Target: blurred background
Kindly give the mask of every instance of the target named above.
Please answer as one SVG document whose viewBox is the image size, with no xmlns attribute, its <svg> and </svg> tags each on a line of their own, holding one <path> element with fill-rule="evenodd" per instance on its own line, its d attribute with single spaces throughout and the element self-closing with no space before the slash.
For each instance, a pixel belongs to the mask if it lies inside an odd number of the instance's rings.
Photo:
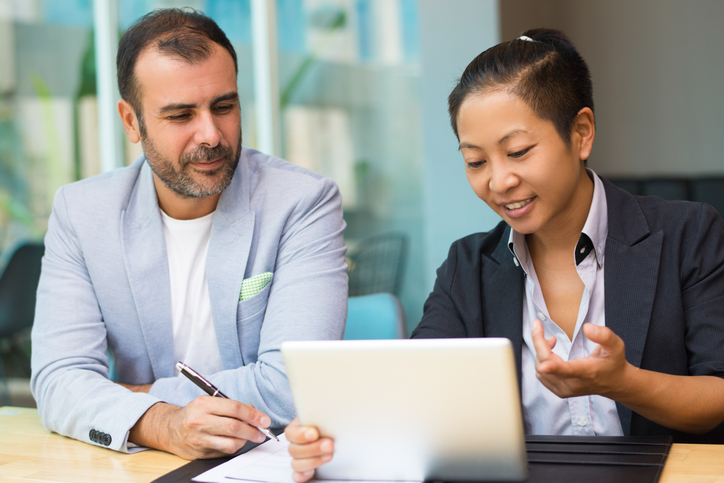
<svg viewBox="0 0 724 483">
<path fill-rule="evenodd" d="M 340 185 L 347 224 L 346 238 L 351 262 L 350 296 L 388 291 L 401 300 L 407 334 L 418 324 L 437 269 L 455 238 L 492 228 L 500 219 L 474 196 L 465 179 L 463 163 L 447 119 L 446 98 L 464 68 L 477 54 L 500 41 L 514 38 L 530 27 L 556 27 L 567 33 L 589 64 L 593 78 L 598 135 L 589 166 L 633 192 L 708 201 L 724 212 L 724 87 L 724 60 L 719 33 L 724 22 L 724 1 L 616 0 L 582 2 L 573 0 L 35 0 L 0 0 L 0 275 L 8 281 L 11 257 L 26 243 L 42 241 L 55 191 L 62 185 L 125 165 L 140 155 L 140 146 L 127 143 L 116 112 L 115 48 L 120 35 L 135 19 L 156 8 L 190 6 L 214 18 L 232 42 L 239 56 L 239 86 L 244 144 L 282 157 L 332 178 Z M 29 341 L 27 327 L 2 329 L 3 320 L 19 318 L 6 304 L 25 295 L 3 295 L 4 287 L 20 285 L 0 279 L 0 404 L 33 405 L 27 391 Z"/>
</svg>

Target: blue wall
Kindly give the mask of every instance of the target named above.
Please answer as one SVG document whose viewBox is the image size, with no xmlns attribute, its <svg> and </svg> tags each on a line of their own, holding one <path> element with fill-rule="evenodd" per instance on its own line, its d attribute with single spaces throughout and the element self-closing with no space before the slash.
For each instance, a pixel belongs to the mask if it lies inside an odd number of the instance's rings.
<svg viewBox="0 0 724 483">
<path fill-rule="evenodd" d="M 446 257 L 451 243 L 455 240 L 471 233 L 488 230 L 500 221 L 499 217 L 474 194 L 466 179 L 462 157 L 458 150 L 458 143 L 450 127 L 447 112 L 447 96 L 468 63 L 481 52 L 500 42 L 498 1 L 492 0 L 420 0 L 420 44 L 422 69 L 421 84 L 421 98 L 423 122 L 423 187 L 426 254 L 424 259 L 427 286 L 432 290 L 436 270 Z"/>
</svg>

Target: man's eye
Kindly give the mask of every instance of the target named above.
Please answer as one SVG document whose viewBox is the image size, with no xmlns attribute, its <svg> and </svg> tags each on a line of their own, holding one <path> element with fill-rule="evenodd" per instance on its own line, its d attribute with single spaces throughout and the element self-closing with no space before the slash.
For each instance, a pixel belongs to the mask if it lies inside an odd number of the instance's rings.
<svg viewBox="0 0 724 483">
<path fill-rule="evenodd" d="M 485 161 L 472 161 L 474 162 L 469 162 L 467 163 L 467 167 L 470 169 L 476 169 L 481 167 L 485 165 Z"/>
<path fill-rule="evenodd" d="M 168 116 L 168 119 L 173 121 L 180 120 L 184 120 L 188 118 L 190 116 L 186 113 L 182 114 L 180 114 Z"/>
<path fill-rule="evenodd" d="M 514 158 L 519 158 L 523 156 L 529 152 L 531 148 L 526 148 L 526 149 L 509 154 L 509 157 Z"/>
<path fill-rule="evenodd" d="M 215 109 L 218 112 L 227 112 L 232 110 L 234 106 L 232 105 L 219 105 L 221 106 L 216 106 Z"/>
</svg>

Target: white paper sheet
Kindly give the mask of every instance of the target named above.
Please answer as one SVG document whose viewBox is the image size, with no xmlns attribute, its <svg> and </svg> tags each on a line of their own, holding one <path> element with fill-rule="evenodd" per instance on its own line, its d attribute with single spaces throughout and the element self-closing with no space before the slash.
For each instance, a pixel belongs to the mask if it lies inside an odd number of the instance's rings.
<svg viewBox="0 0 724 483">
<path fill-rule="evenodd" d="M 281 434 L 278 441 L 270 440 L 248 452 L 240 455 L 196 477 L 192 481 L 203 483 L 241 483 L 245 482 L 282 483 L 294 483 L 292 478 L 291 459 L 287 448 L 289 444 L 285 435 Z M 350 480 L 339 481 L 335 480 L 310 480 L 314 481 L 322 481 L 326 483 L 350 483 Z M 377 481 L 373 483 L 394 483 Z"/>
<path fill-rule="evenodd" d="M 279 436 L 279 441 L 270 440 L 248 452 L 240 455 L 192 479 L 191 481 L 207 483 L 238 483 L 242 480 L 273 483 L 294 483 L 292 478 L 291 457 L 288 452 L 288 442 L 284 434 Z"/>
</svg>

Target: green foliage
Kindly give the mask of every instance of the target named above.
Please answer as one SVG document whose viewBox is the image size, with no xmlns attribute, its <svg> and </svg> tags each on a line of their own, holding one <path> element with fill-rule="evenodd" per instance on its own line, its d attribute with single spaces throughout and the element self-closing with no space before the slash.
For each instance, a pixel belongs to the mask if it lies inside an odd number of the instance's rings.
<svg viewBox="0 0 724 483">
<path fill-rule="evenodd" d="M 326 41 L 315 50 L 306 55 L 296 72 L 291 76 L 290 80 L 282 90 L 280 97 L 280 108 L 283 110 L 289 105 L 300 84 L 311 68 L 318 61 L 318 52 L 324 49 L 329 41 L 329 34 L 346 26 L 348 21 L 346 11 L 330 8 L 325 8 L 316 12 L 311 16 L 310 23 L 314 27 L 325 31 L 327 37 Z"/>
<path fill-rule="evenodd" d="M 27 207 L 16 199 L 10 196 L 8 192 L 4 190 L 0 190 L 0 213 L 1 213 L 9 218 L 20 222 L 27 225 L 32 224 L 33 220 L 32 214 Z"/>
</svg>

